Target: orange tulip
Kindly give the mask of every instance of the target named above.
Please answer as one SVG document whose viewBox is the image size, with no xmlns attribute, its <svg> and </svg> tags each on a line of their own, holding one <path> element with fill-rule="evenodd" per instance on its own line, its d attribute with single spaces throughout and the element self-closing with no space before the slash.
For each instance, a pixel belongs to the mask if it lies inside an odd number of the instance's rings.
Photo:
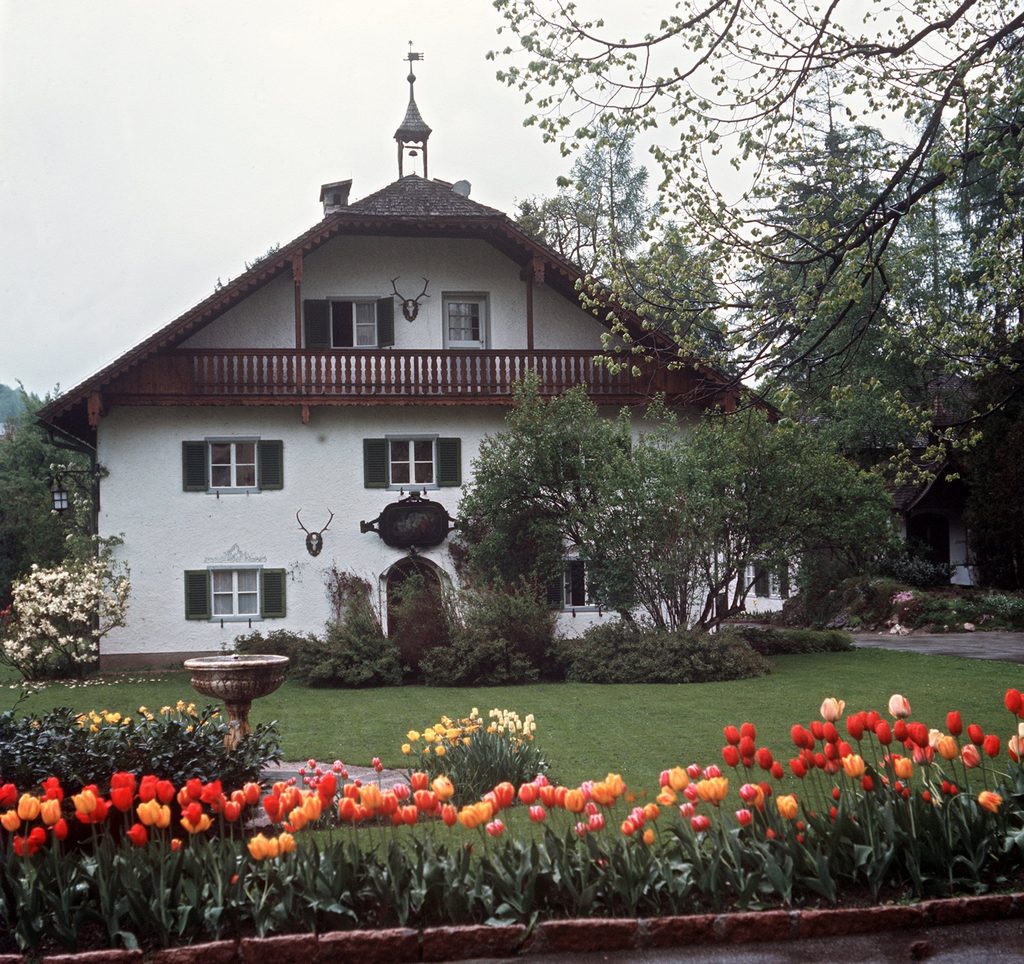
<svg viewBox="0 0 1024 964">
<path fill-rule="evenodd" d="M 689 785 L 690 779 L 685 769 L 681 767 L 677 766 L 667 771 L 668 779 L 668 787 L 677 792 L 681 792 Z"/>
<path fill-rule="evenodd" d="M 21 825 L 21 821 L 16 810 L 10 809 L 0 816 L 0 827 L 9 832 L 13 833 L 20 829 Z"/>
<path fill-rule="evenodd" d="M 28 793 L 23 793 L 19 799 L 17 810 L 19 818 L 24 821 L 30 821 L 35 819 L 39 816 L 40 810 L 40 802 L 38 798 Z"/>
<path fill-rule="evenodd" d="M 410 775 L 410 782 L 413 791 L 418 790 L 426 790 L 429 782 L 429 775 L 424 772 L 415 772 Z"/>
<path fill-rule="evenodd" d="M 957 743 L 954 737 L 950 735 L 941 735 L 936 742 L 935 749 L 943 759 L 949 761 L 955 759 L 958 754 L 958 748 Z"/>
<path fill-rule="evenodd" d="M 717 805 L 724 799 L 728 792 L 728 779 L 723 777 L 713 777 L 701 780 L 696 784 L 697 794 L 702 801 L 712 803 Z"/>
<path fill-rule="evenodd" d="M 369 784 L 360 787 L 359 794 L 360 802 L 372 812 L 379 810 L 382 805 L 382 794 L 379 788 L 373 784 Z"/>
<path fill-rule="evenodd" d="M 866 768 L 865 762 L 862 757 L 856 754 L 850 754 L 843 757 L 841 761 L 843 769 L 847 776 L 853 779 L 860 779 L 864 775 Z"/>
<path fill-rule="evenodd" d="M 913 773 L 913 763 L 909 758 L 900 756 L 894 756 L 892 762 L 894 771 L 897 777 L 903 780 L 909 779 Z"/>
<path fill-rule="evenodd" d="M 50 799 L 42 802 L 40 806 L 40 812 L 44 825 L 49 826 L 53 826 L 61 817 L 61 801 L 57 799 Z"/>
<path fill-rule="evenodd" d="M 447 802 L 454 794 L 455 788 L 450 779 L 444 775 L 440 775 L 432 781 L 431 787 L 437 798 L 442 802 Z"/>
<path fill-rule="evenodd" d="M 791 820 L 795 819 L 799 811 L 798 801 L 793 793 L 788 795 L 782 795 L 776 798 L 776 804 L 779 814 L 786 820 Z"/>
<path fill-rule="evenodd" d="M 278 846 L 280 855 L 295 851 L 297 845 L 293 837 L 288 832 L 282 832 L 277 839 Z"/>
<path fill-rule="evenodd" d="M 582 791 L 578 789 L 573 789 L 566 792 L 564 804 L 565 809 L 572 813 L 578 813 L 582 812 L 586 804 L 586 799 Z"/>
<path fill-rule="evenodd" d="M 997 813 L 1003 802 L 1003 797 L 996 793 L 987 790 L 980 792 L 977 799 L 980 806 L 984 809 L 992 813 Z"/>
</svg>

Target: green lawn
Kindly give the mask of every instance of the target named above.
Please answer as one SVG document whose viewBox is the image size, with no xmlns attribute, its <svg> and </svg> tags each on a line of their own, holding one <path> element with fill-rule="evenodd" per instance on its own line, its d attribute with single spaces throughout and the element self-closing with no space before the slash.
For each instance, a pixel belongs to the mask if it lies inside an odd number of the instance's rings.
<svg viewBox="0 0 1024 964">
<path fill-rule="evenodd" d="M 1010 718 L 1001 703 L 1006 687 L 1024 688 L 1024 667 L 1014 664 L 875 650 L 860 650 L 846 653 L 783 657 L 774 660 L 775 672 L 766 678 L 726 683 L 678 685 L 612 685 L 560 684 L 472 689 L 411 687 L 364 690 L 318 690 L 287 683 L 278 692 L 254 703 L 252 721 L 278 720 L 286 759 L 316 758 L 365 765 L 376 755 L 392 768 L 407 764 L 399 749 L 408 728 L 422 729 L 442 714 L 463 715 L 476 705 L 484 715 L 494 706 L 536 715 L 538 742 L 550 760 L 554 775 L 568 784 L 602 776 L 610 770 L 621 772 L 631 786 L 655 786 L 660 769 L 677 764 L 720 762 L 723 724 L 750 721 L 758 727 L 758 742 L 767 744 L 784 760 L 791 756 L 790 724 L 815 719 L 823 696 L 835 695 L 846 700 L 848 711 L 873 707 L 884 713 L 889 694 L 900 691 L 911 701 L 914 718 L 943 729 L 946 711 L 958 707 L 966 722 L 975 722 L 1007 739 L 1012 733 Z M 148 679 L 111 677 L 105 685 L 74 688 L 56 684 L 19 704 L 23 712 L 41 712 L 63 704 L 80 710 L 105 709 L 132 712 L 142 703 L 152 709 L 181 700 L 206 701 L 191 690 L 186 674 L 170 673 Z M 13 705 L 18 692 L 0 689 L 0 711 Z"/>
</svg>

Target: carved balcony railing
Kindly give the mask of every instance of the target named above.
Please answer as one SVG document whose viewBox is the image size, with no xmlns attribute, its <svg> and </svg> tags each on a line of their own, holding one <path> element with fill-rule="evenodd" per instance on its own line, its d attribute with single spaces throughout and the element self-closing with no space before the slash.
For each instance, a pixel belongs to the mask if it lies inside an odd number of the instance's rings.
<svg viewBox="0 0 1024 964">
<path fill-rule="evenodd" d="M 500 401 L 511 397 L 515 384 L 532 373 L 542 395 L 556 395 L 583 383 L 593 398 L 614 401 L 635 401 L 660 393 L 676 396 L 691 393 L 695 387 L 692 370 L 675 371 L 656 364 L 624 365 L 615 372 L 593 351 L 547 350 L 384 350 L 207 349 L 175 351 L 150 360 L 109 386 L 113 395 L 138 403 L 173 403 L 177 400 L 201 404 L 355 401 Z"/>
</svg>

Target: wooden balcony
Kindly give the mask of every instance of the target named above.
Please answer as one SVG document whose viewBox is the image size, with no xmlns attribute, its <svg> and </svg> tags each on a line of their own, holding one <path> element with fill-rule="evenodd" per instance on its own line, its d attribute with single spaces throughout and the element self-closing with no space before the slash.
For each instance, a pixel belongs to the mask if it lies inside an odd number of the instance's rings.
<svg viewBox="0 0 1024 964">
<path fill-rule="evenodd" d="M 533 373 L 542 395 L 556 395 L 583 383 L 594 401 L 635 404 L 660 393 L 676 398 L 692 396 L 697 385 L 692 370 L 670 370 L 661 365 L 642 364 L 638 374 L 627 365 L 614 372 L 593 351 L 457 350 L 381 350 L 209 349 L 173 351 L 152 359 L 119 377 L 103 394 L 111 402 L 134 404 L 236 404 L 453 403 L 462 402 L 507 404 L 516 383 Z"/>
</svg>

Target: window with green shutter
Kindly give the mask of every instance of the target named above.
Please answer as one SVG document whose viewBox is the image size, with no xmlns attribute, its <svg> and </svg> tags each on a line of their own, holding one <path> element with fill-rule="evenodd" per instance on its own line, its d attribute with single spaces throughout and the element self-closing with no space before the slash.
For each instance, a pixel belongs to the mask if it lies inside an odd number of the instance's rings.
<svg viewBox="0 0 1024 964">
<path fill-rule="evenodd" d="M 184 571 L 185 618 L 191 620 L 207 620 L 211 617 L 210 594 L 210 570 L 202 570 Z"/>
<path fill-rule="evenodd" d="M 279 490 L 283 488 L 283 440 L 261 440 L 258 444 L 258 485 L 261 490 Z"/>
<path fill-rule="evenodd" d="M 437 438 L 437 484 L 442 487 L 458 486 L 462 483 L 461 472 L 461 438 Z"/>
<path fill-rule="evenodd" d="M 394 325 L 394 302 L 391 296 L 379 299 L 376 303 L 377 337 L 377 343 L 379 347 L 389 347 L 394 345 L 395 338 Z"/>
<path fill-rule="evenodd" d="M 262 569 L 261 574 L 262 583 L 261 602 L 261 615 L 265 618 L 283 618 L 286 614 L 286 579 L 287 573 L 285 569 Z"/>
<path fill-rule="evenodd" d="M 387 488 L 389 483 L 388 466 L 388 444 L 386 439 L 363 439 L 364 473 L 364 488 Z"/>
<path fill-rule="evenodd" d="M 330 303 L 326 300 L 315 300 L 309 299 L 304 301 L 304 330 L 305 348 L 310 349 L 331 347 L 331 320 Z"/>
<path fill-rule="evenodd" d="M 204 441 L 182 441 L 183 489 L 187 491 L 208 491 L 208 443 Z"/>
</svg>

